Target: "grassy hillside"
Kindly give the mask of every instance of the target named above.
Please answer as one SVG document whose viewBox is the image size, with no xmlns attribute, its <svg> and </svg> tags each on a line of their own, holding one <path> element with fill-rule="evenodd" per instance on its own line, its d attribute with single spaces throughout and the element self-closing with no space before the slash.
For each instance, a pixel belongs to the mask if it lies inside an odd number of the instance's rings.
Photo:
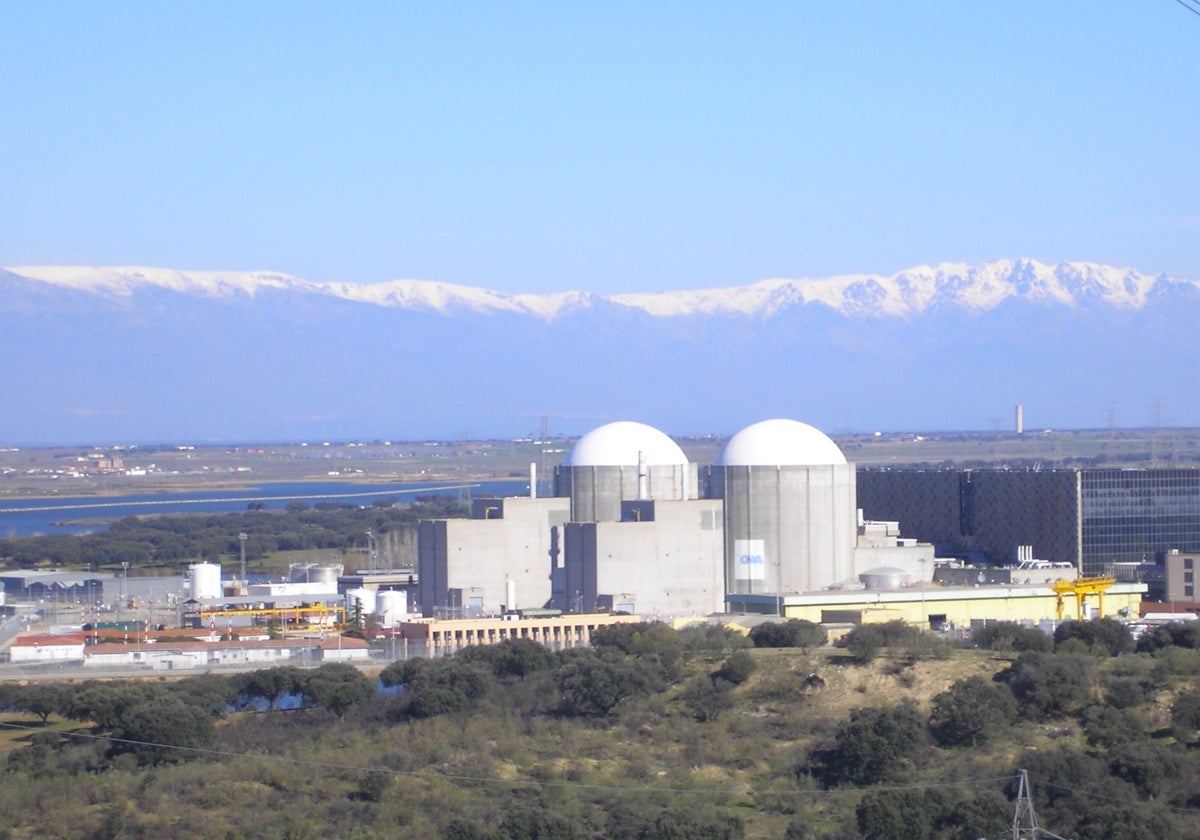
<svg viewBox="0 0 1200 840">
<path fill-rule="evenodd" d="M 674 631 L 658 626 L 600 638 L 594 650 L 553 654 L 507 645 L 435 662 L 397 663 L 378 676 L 405 692 L 380 695 L 368 679 L 342 666 L 159 682 L 64 685 L 44 725 L 24 687 L 4 687 L 5 722 L 0 807 L 7 837 L 417 837 L 490 840 L 517 838 L 871 838 L 1003 836 L 1012 823 L 1015 769 L 1029 767 L 1042 825 L 1078 839 L 1109 837 L 1191 837 L 1200 823 L 1200 751 L 1196 750 L 1199 652 L 1185 639 L 1136 652 L 1126 640 L 1106 650 L 1099 635 L 1061 638 L 1056 653 L 959 649 L 898 637 L 876 657 L 856 657 L 844 649 L 761 648 L 738 652 L 742 639 L 716 631 Z M 303 698 L 301 711 L 251 711 L 252 699 Z"/>
</svg>

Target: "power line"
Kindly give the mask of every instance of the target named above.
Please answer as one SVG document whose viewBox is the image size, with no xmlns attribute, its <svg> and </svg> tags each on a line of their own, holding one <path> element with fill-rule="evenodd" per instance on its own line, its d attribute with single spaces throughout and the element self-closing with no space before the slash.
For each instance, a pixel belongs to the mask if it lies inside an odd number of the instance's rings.
<svg viewBox="0 0 1200 840">
<path fill-rule="evenodd" d="M 1195 7 L 1191 5 L 1185 0 L 1175 0 L 1177 3 L 1190 12 L 1200 17 L 1200 8 Z"/>
</svg>

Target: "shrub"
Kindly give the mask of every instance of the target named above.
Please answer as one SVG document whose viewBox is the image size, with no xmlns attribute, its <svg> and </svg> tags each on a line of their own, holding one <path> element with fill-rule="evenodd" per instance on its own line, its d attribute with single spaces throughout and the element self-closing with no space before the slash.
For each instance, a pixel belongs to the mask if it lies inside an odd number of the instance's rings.
<svg viewBox="0 0 1200 840">
<path fill-rule="evenodd" d="M 1145 735 L 1146 729 L 1144 722 L 1136 713 L 1129 710 L 1112 708 L 1098 705 L 1086 708 L 1081 715 L 1081 721 L 1085 735 L 1089 744 L 1109 748 L 1142 739 Z"/>
<path fill-rule="evenodd" d="M 346 663 L 328 663 L 305 675 L 301 683 L 300 690 L 306 704 L 330 711 L 341 718 L 353 705 L 372 698 L 376 693 L 374 684 L 363 673 L 353 666 Z"/>
<path fill-rule="evenodd" d="M 468 647 L 455 655 L 458 659 L 486 663 L 497 677 L 512 677 L 523 679 L 530 674 L 551 669 L 557 663 L 554 654 L 546 646 L 529 639 L 509 639 L 497 644 Z"/>
<path fill-rule="evenodd" d="M 1136 651 L 1140 653 L 1150 653 L 1165 647 L 1173 646 L 1190 649 L 1200 649 L 1200 622 L 1194 621 L 1184 622 L 1180 621 L 1154 627 L 1142 634 L 1137 641 Z"/>
<path fill-rule="evenodd" d="M 722 655 L 755 646 L 747 634 L 722 625 L 706 624 L 693 624 L 679 630 L 679 636 L 686 655 L 690 657 L 709 654 Z"/>
<path fill-rule="evenodd" d="M 878 626 L 872 625 L 862 625 L 849 632 L 839 640 L 838 645 L 848 650 L 856 661 L 861 664 L 868 663 L 876 657 L 884 645 L 884 634 Z"/>
<path fill-rule="evenodd" d="M 1104 618 L 1086 621 L 1065 621 L 1056 628 L 1054 638 L 1056 649 L 1073 639 L 1077 639 L 1086 646 L 1086 650 L 1099 655 L 1116 656 L 1120 653 L 1134 651 L 1135 644 L 1126 625 L 1114 619 Z"/>
<path fill-rule="evenodd" d="M 1001 621 L 986 624 L 973 630 L 971 634 L 971 642 L 981 648 L 999 651 L 1036 652 L 1049 652 L 1053 646 L 1052 638 L 1036 628 L 1023 626 L 1012 622 Z"/>
<path fill-rule="evenodd" d="M 992 683 L 977 675 L 955 683 L 949 690 L 934 697 L 930 728 L 938 742 L 943 745 L 976 746 L 1004 730 L 1016 718 L 1017 702 L 1008 686 Z"/>
<path fill-rule="evenodd" d="M 1119 709 L 1126 709 L 1136 707 L 1145 701 L 1146 695 L 1144 687 L 1139 680 L 1128 677 L 1117 677 L 1110 680 L 1105 691 L 1105 700 L 1109 706 Z"/>
<path fill-rule="evenodd" d="M 796 647 L 803 648 L 820 647 L 828 641 L 827 631 L 820 625 L 806 620 L 790 619 L 785 622 L 764 622 L 751 629 L 749 636 L 755 647 L 764 648 L 775 648 Z"/>
<path fill-rule="evenodd" d="M 403 686 L 405 690 L 401 708 L 403 714 L 417 718 L 427 718 L 465 710 L 488 692 L 495 682 L 492 668 L 484 663 L 456 656 L 436 659 L 417 659 L 392 663 L 380 673 L 380 681 L 387 686 Z"/>
<path fill-rule="evenodd" d="M 1200 726 L 1200 692 L 1193 691 L 1180 694 L 1171 708 L 1174 736 L 1181 741 L 1190 741 Z"/>
<path fill-rule="evenodd" d="M 849 720 L 838 727 L 832 747 L 815 753 L 814 775 L 828 787 L 846 783 L 868 785 L 895 778 L 912 763 L 927 740 L 926 722 L 915 706 L 907 702 L 898 706 L 852 710 Z"/>
<path fill-rule="evenodd" d="M 735 685 L 740 685 L 746 682 L 754 672 L 757 666 L 755 659 L 749 652 L 742 650 L 731 654 L 717 671 L 713 675 L 714 680 L 719 679 Z"/>
<path fill-rule="evenodd" d="M 700 677 L 689 683 L 681 694 L 681 698 L 699 722 L 715 721 L 723 712 L 732 708 L 735 704 L 731 695 L 733 684 L 723 679 Z"/>
<path fill-rule="evenodd" d="M 1093 685 L 1098 675 L 1094 658 L 1079 654 L 1056 654 L 1024 653 L 1009 668 L 997 675 L 997 680 L 1008 684 L 1024 713 L 1035 719 L 1058 718 L 1074 715 L 1090 704 L 1093 694 Z"/>
<path fill-rule="evenodd" d="M 575 649 L 561 653 L 562 663 L 554 675 L 561 694 L 562 711 L 572 715 L 602 717 L 611 713 L 620 703 L 629 698 L 649 694 L 659 683 L 659 676 L 653 666 L 629 657 L 603 656 L 591 649 Z"/>
</svg>

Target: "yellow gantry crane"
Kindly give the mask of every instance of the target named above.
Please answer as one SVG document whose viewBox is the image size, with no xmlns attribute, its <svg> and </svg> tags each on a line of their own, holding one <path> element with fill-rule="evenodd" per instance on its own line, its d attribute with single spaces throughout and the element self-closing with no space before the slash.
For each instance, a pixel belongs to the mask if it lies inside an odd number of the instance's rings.
<svg viewBox="0 0 1200 840">
<path fill-rule="evenodd" d="M 1064 612 L 1064 594 L 1070 594 L 1076 597 L 1076 620 L 1082 620 L 1084 601 L 1087 595 L 1096 594 L 1098 601 L 1098 611 L 1100 619 L 1104 617 L 1103 594 L 1117 582 L 1113 576 L 1101 575 L 1079 577 L 1073 580 L 1058 580 L 1051 583 L 1050 587 L 1057 595 L 1057 618 L 1062 620 Z"/>
</svg>

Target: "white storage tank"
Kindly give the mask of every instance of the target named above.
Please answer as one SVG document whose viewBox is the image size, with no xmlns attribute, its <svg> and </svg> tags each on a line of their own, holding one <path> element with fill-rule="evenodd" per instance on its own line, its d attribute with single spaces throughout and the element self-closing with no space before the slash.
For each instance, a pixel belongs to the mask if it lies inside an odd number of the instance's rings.
<svg viewBox="0 0 1200 840">
<path fill-rule="evenodd" d="M 376 614 L 384 627 L 391 627 L 408 614 L 408 598 L 407 593 L 400 591 L 392 591 L 386 590 L 376 593 Z"/>
<path fill-rule="evenodd" d="M 908 581 L 908 574 L 900 569 L 892 567 L 876 567 L 860 574 L 859 578 L 867 591 L 887 591 L 899 589 Z"/>
<path fill-rule="evenodd" d="M 344 566 L 339 564 L 299 563 L 289 566 L 289 580 L 293 583 L 308 583 L 319 584 L 324 588 L 320 591 L 337 592 L 337 579 L 343 572 Z"/>
<path fill-rule="evenodd" d="M 371 589 L 362 588 L 348 589 L 345 594 L 347 610 L 352 615 L 356 608 L 356 602 L 361 603 L 361 610 L 363 615 L 374 615 L 377 610 L 377 604 L 376 591 Z"/>
<path fill-rule="evenodd" d="M 218 564 L 206 563 L 200 563 L 189 566 L 189 588 L 191 597 L 198 600 L 211 599 L 218 599 L 222 597 L 221 578 L 221 568 Z"/>
<path fill-rule="evenodd" d="M 313 583 L 318 583 L 328 587 L 326 591 L 337 592 L 337 582 L 338 578 L 342 573 L 344 567 L 340 564 L 315 564 L 309 568 L 308 578 L 308 582 Z"/>
</svg>

